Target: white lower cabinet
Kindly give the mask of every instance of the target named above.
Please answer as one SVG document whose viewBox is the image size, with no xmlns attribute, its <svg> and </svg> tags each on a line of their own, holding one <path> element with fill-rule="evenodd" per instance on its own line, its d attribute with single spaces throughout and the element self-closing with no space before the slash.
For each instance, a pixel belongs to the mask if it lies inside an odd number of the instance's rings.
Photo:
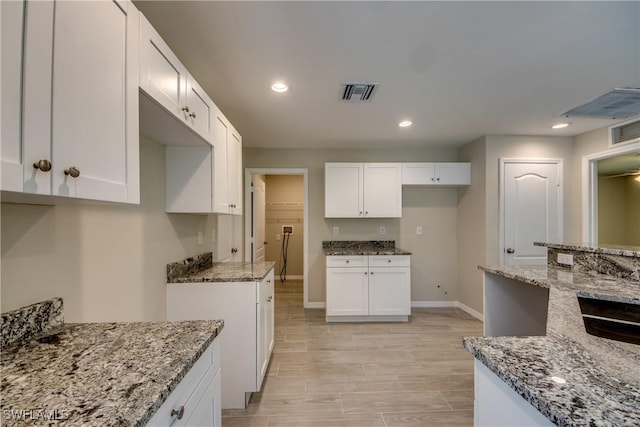
<svg viewBox="0 0 640 427">
<path fill-rule="evenodd" d="M 147 426 L 187 426 L 218 427 L 222 426 L 221 417 L 221 344 L 220 339 L 225 333 L 224 329 L 221 334 L 217 337 L 189 371 L 175 389 L 169 396 L 147 424 Z"/>
<path fill-rule="evenodd" d="M 204 320 L 223 319 L 225 323 L 223 333 L 215 340 L 220 340 L 224 365 L 222 372 L 222 409 L 245 408 L 250 393 L 259 391 L 265 376 L 274 344 L 274 274 L 272 269 L 263 280 L 246 282 L 172 283 L 167 284 L 167 317 L 168 321 L 183 320 Z M 189 425 L 200 425 L 194 422 Z"/>
<path fill-rule="evenodd" d="M 410 257 L 402 255 L 386 256 L 327 256 L 326 281 L 326 318 L 327 322 L 370 321 L 406 321 L 411 313 Z"/>
<path fill-rule="evenodd" d="M 502 426 L 506 427 L 515 426 L 553 426 L 554 424 L 529 403 L 506 384 L 479 360 L 474 359 L 475 374 L 474 389 L 475 387 L 474 426 Z"/>
</svg>

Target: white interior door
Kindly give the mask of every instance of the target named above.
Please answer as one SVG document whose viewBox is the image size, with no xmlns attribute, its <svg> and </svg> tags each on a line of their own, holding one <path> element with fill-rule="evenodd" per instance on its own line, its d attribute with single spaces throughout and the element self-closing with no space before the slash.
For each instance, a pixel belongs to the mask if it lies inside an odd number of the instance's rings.
<svg viewBox="0 0 640 427">
<path fill-rule="evenodd" d="M 562 169 L 561 160 L 503 160 L 501 169 L 502 185 L 502 235 L 503 265 L 525 265 L 546 264 L 546 247 L 533 246 L 533 242 L 562 242 L 562 189 L 561 185 Z"/>
<path fill-rule="evenodd" d="M 253 256 L 252 261 L 257 262 L 263 262 L 265 255 L 265 216 L 266 184 L 263 175 L 253 175 L 252 182 L 252 238 Z"/>
</svg>

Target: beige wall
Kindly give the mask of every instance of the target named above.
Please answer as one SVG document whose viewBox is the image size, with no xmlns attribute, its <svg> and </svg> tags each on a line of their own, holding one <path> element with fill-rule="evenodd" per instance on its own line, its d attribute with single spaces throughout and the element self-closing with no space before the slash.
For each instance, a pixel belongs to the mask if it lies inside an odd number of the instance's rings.
<svg viewBox="0 0 640 427">
<path fill-rule="evenodd" d="M 167 263 L 200 253 L 212 250 L 210 239 L 205 239 L 205 244 L 197 246 L 197 231 L 201 230 L 209 237 L 216 220 L 215 216 L 166 214 L 164 208 L 164 147 L 141 136 L 141 205 L 95 205 L 65 204 L 54 206 L 2 204 L 1 289 L 2 312 L 57 296 L 63 297 L 65 306 L 65 322 L 126 321 L 163 321 L 166 316 L 165 280 Z"/>
<path fill-rule="evenodd" d="M 627 211 L 626 223 L 628 224 L 626 245 L 635 246 L 640 246 L 640 176 L 630 176 L 626 178 L 627 189 L 626 187 L 627 208 L 626 213 Z"/>
<path fill-rule="evenodd" d="M 324 273 L 325 264 L 321 246 L 323 240 L 396 240 L 398 246 L 413 252 L 412 262 L 414 266 L 412 293 L 413 300 L 430 299 L 456 299 L 457 270 L 457 243 L 455 217 L 457 189 L 432 189 L 420 188 L 405 190 L 404 215 L 403 219 L 324 219 L 324 163 L 337 161 L 352 162 L 403 161 L 457 161 L 457 148 L 427 148 L 420 150 L 323 150 L 257 149 L 247 148 L 243 150 L 245 168 L 308 168 L 309 202 L 309 302 L 325 302 Z M 420 240 L 415 237 L 415 225 L 422 225 L 425 231 Z M 332 226 L 340 226 L 340 236 L 332 236 Z M 380 226 L 386 226 L 386 234 L 382 237 L 378 233 Z M 441 252 L 435 249 L 443 246 Z M 441 291 L 447 289 L 448 295 Z"/>
<path fill-rule="evenodd" d="M 598 242 L 601 244 L 610 244 L 625 245 L 628 230 L 627 217 L 627 201 L 626 197 L 627 181 L 624 177 L 609 178 L 602 176 L 598 176 Z M 612 205 L 618 207 L 617 209 L 611 209 Z M 636 218 L 636 225 L 638 221 Z"/>
<path fill-rule="evenodd" d="M 294 229 L 294 234 L 290 236 L 287 253 L 287 276 L 303 276 L 304 200 L 304 177 L 300 175 L 267 175 L 265 180 L 266 188 L 266 205 L 265 214 L 266 220 L 265 239 L 268 243 L 266 250 L 266 260 L 276 262 L 276 278 L 280 274 L 282 267 L 282 245 L 284 241 L 282 231 L 282 225 L 292 225 Z"/>
</svg>

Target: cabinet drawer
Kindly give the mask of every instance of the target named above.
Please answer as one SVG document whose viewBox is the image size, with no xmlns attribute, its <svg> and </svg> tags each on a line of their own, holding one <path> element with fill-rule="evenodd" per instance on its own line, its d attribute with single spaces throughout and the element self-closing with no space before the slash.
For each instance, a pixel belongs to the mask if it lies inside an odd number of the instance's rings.
<svg viewBox="0 0 640 427">
<path fill-rule="evenodd" d="M 367 256 L 326 256 L 326 267 L 368 267 L 368 261 Z"/>
<path fill-rule="evenodd" d="M 190 407 L 200 399 L 198 398 L 190 400 L 191 396 L 197 397 L 195 395 L 199 388 L 206 387 L 215 375 L 220 367 L 220 341 L 217 337 L 213 342 L 200 357 L 177 386 L 171 393 L 146 426 L 169 426 L 177 420 L 176 417 L 171 415 L 171 410 L 179 410 L 181 406 L 184 406 L 184 414 L 182 420 L 187 420 L 190 416 Z M 172 425 L 179 425 L 179 423 Z"/>
<path fill-rule="evenodd" d="M 373 256 L 369 256 L 369 267 L 410 267 L 410 256 L 406 255 L 394 255 L 390 256 L 378 255 Z"/>
</svg>

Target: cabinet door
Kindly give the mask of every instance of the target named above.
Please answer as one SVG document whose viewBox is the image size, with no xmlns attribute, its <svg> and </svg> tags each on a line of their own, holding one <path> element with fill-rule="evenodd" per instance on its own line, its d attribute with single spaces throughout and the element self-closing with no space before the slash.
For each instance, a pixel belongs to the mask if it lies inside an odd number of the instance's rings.
<svg viewBox="0 0 640 427">
<path fill-rule="evenodd" d="M 435 163 L 414 162 L 416 163 L 402 163 L 402 185 L 430 185 L 434 183 Z"/>
<path fill-rule="evenodd" d="M 211 119 L 214 115 L 212 114 L 213 102 L 198 84 L 193 77 L 189 75 L 187 80 L 188 82 L 187 87 L 185 104 L 189 110 L 186 114 L 187 123 L 200 135 L 207 141 L 213 141 Z"/>
<path fill-rule="evenodd" d="M 441 185 L 470 185 L 470 163 L 458 162 L 456 163 L 435 163 L 435 183 Z"/>
<path fill-rule="evenodd" d="M 325 163 L 325 218 L 332 218 L 362 217 L 364 215 L 363 198 L 364 180 L 363 163 Z"/>
<path fill-rule="evenodd" d="M 364 163 L 364 217 L 402 217 L 402 172 L 400 163 Z"/>
<path fill-rule="evenodd" d="M 184 426 L 215 427 L 219 427 L 222 425 L 221 418 L 221 373 L 219 368 L 215 376 L 206 386 L 203 390 L 197 390 L 198 396 L 195 391 L 191 399 L 198 399 L 190 409 L 190 415 L 171 425 L 175 427 Z"/>
<path fill-rule="evenodd" d="M 367 315 L 369 310 L 368 297 L 369 292 L 368 279 L 368 270 L 365 268 L 327 268 L 326 289 L 326 316 Z"/>
<path fill-rule="evenodd" d="M 229 207 L 228 182 L 227 171 L 228 167 L 227 160 L 228 156 L 227 149 L 227 142 L 230 135 L 230 124 L 218 109 L 216 109 L 213 120 L 214 167 L 214 191 L 213 195 L 214 203 L 214 212 L 219 213 L 229 213 Z"/>
<path fill-rule="evenodd" d="M 257 347 L 258 353 L 257 362 L 256 379 L 257 389 L 260 389 L 266 373 L 268 366 L 274 338 L 273 330 L 274 312 L 274 301 L 273 272 L 259 284 L 259 298 L 258 311 L 257 315 L 259 320 L 257 339 Z"/>
<path fill-rule="evenodd" d="M 56 5 L 54 25 L 52 119 L 52 151 L 56 164 L 54 169 L 52 194 L 57 195 L 110 201 L 139 202 L 138 119 L 138 12 L 130 2 L 74 2 L 58 1 Z"/>
<path fill-rule="evenodd" d="M 26 1 L 0 1 L 1 19 L 1 60 L 0 64 L 1 68 L 1 102 L 2 120 L 0 145 L 1 173 L 0 183 L 2 190 L 17 191 L 23 191 L 22 135 L 22 85 L 24 28 L 23 24 L 26 7 Z"/>
<path fill-rule="evenodd" d="M 229 201 L 231 206 L 231 213 L 235 215 L 242 215 L 242 184 L 243 180 L 242 157 L 242 139 L 240 134 L 231 126 L 230 136 L 227 141 L 227 176 Z"/>
<path fill-rule="evenodd" d="M 374 268 L 370 268 L 369 281 L 369 315 L 411 315 L 411 309 L 410 268 L 406 267 L 378 267 Z"/>
<path fill-rule="evenodd" d="M 186 99 L 188 73 L 186 69 L 145 17 L 140 13 L 140 88 L 169 112 L 182 120 L 186 119 L 188 112 L 182 109 L 187 106 L 183 104 Z"/>
</svg>

